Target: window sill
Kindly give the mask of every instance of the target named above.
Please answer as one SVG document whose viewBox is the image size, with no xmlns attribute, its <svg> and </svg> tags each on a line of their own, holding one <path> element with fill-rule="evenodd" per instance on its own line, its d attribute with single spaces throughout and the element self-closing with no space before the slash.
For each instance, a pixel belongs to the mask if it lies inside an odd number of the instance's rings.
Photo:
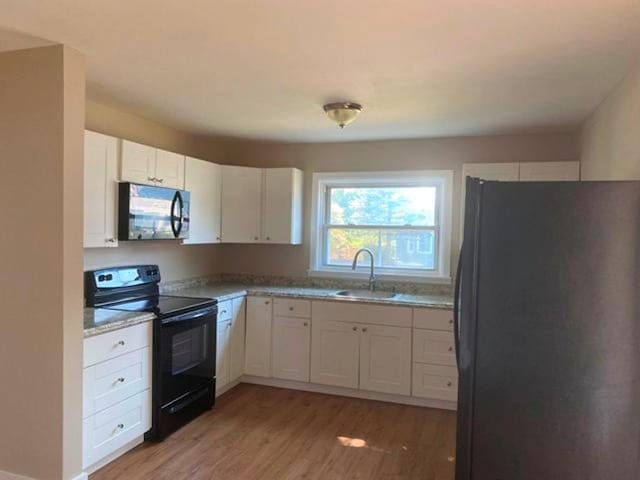
<svg viewBox="0 0 640 480">
<path fill-rule="evenodd" d="M 415 274 L 403 274 L 381 273 L 376 272 L 376 278 L 381 281 L 416 283 L 433 284 L 451 285 L 452 281 L 451 276 Z M 308 276 L 312 277 L 357 280 L 369 280 L 369 273 L 347 271 L 326 269 L 320 270 L 310 268 L 307 272 Z"/>
</svg>

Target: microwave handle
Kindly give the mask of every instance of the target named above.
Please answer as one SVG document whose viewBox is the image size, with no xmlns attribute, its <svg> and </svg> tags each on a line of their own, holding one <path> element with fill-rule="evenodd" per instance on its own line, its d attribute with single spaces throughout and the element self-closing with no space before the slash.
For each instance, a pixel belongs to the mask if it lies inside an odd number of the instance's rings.
<svg viewBox="0 0 640 480">
<path fill-rule="evenodd" d="M 171 219 L 171 227 L 174 237 L 178 238 L 182 229 L 183 200 L 180 191 L 176 191 L 173 199 L 171 205 L 170 217 Z M 180 205 L 179 206 L 179 215 L 175 215 L 176 204 Z M 177 225 L 175 224 L 177 220 Z"/>
</svg>

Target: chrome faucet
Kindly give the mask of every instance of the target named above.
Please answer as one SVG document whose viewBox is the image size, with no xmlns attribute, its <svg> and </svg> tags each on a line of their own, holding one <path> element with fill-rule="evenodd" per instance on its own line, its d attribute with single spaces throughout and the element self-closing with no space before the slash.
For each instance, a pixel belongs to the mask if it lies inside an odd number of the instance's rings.
<svg viewBox="0 0 640 480">
<path fill-rule="evenodd" d="M 374 261 L 374 253 L 370 249 L 366 248 L 360 248 L 356 253 L 352 265 L 352 270 L 356 270 L 359 255 L 364 252 L 369 254 L 370 258 L 370 267 L 369 288 L 372 292 L 376 290 L 376 281 Z"/>
</svg>

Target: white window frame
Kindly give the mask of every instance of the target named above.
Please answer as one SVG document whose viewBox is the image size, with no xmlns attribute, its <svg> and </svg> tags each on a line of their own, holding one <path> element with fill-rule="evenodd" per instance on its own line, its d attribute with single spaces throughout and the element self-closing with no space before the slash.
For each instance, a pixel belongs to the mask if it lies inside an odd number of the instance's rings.
<svg viewBox="0 0 640 480">
<path fill-rule="evenodd" d="M 361 259 L 355 272 L 349 267 L 336 267 L 323 265 L 324 231 L 324 222 L 326 217 L 327 199 L 326 193 L 328 187 L 381 186 L 416 186 L 435 185 L 441 193 L 435 208 L 439 223 L 438 227 L 436 269 L 429 271 L 418 269 L 387 269 L 377 272 L 378 277 L 384 280 L 439 283 L 451 283 L 451 240 L 453 170 L 425 170 L 423 171 L 361 172 L 325 172 L 313 174 L 312 203 L 312 216 L 310 246 L 310 267 L 307 273 L 311 276 L 338 278 L 365 279 L 369 277 L 368 259 Z"/>
</svg>

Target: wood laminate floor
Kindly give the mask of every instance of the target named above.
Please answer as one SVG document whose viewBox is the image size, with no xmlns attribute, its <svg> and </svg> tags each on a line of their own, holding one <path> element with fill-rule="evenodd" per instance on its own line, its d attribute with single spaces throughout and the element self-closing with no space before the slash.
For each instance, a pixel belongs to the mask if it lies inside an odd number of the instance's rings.
<svg viewBox="0 0 640 480">
<path fill-rule="evenodd" d="M 454 412 L 245 384 L 241 384 L 217 399 L 215 408 L 175 433 L 162 443 L 145 443 L 93 474 L 90 480 L 197 480 L 384 479 L 454 480 L 455 426 L 456 416 Z"/>
</svg>

